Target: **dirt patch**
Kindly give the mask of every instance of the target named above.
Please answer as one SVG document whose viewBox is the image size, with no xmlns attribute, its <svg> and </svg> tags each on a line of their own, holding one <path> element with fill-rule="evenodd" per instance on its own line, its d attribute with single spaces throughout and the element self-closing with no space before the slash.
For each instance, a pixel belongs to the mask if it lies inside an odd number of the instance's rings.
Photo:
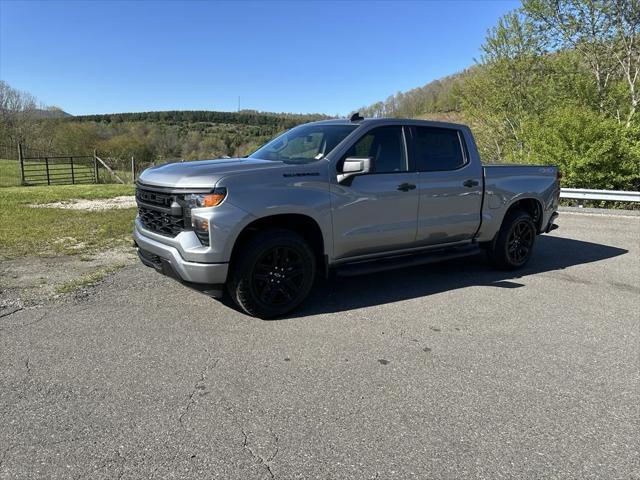
<svg viewBox="0 0 640 480">
<path fill-rule="evenodd" d="M 136 208 L 135 196 L 119 196 L 106 199 L 95 199 L 91 200 L 83 199 L 75 199 L 44 204 L 34 204 L 28 205 L 32 208 L 53 208 L 60 209 L 83 210 L 94 211 L 114 209 L 119 209 Z"/>
<path fill-rule="evenodd" d="M 22 257 L 14 259 L 0 261 L 0 316 L 13 310 L 41 304 L 48 300 L 60 297 L 62 292 L 67 293 L 75 289 L 80 289 L 90 286 L 93 280 L 98 281 L 104 276 L 126 265 L 133 263 L 137 258 L 132 248 L 107 250 L 93 255 L 77 255 L 54 257 Z"/>
</svg>

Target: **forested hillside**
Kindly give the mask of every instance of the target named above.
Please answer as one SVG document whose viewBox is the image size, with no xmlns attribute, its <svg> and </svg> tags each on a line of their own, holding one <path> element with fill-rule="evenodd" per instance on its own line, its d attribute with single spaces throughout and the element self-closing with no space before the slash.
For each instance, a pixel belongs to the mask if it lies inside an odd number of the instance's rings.
<svg viewBox="0 0 640 480">
<path fill-rule="evenodd" d="M 559 165 L 564 172 L 564 186 L 640 190 L 640 126 L 637 84 L 640 66 L 640 2 L 633 0 L 525 0 L 521 9 L 504 16 L 487 35 L 478 64 L 460 73 L 390 97 L 386 100 L 361 109 L 367 115 L 443 119 L 468 123 L 472 126 L 485 162 L 546 163 Z"/>
<path fill-rule="evenodd" d="M 72 153 L 85 154 L 97 149 L 106 158 L 128 160 L 132 155 L 140 162 L 161 162 L 174 159 L 199 159 L 243 155 L 250 152 L 278 133 L 298 124 L 329 117 L 318 114 L 311 115 L 266 113 L 253 111 L 227 112 L 201 111 L 176 111 L 123 113 L 102 115 L 70 116 L 59 109 L 39 105 L 31 95 L 14 89 L 5 82 L 0 81 L 0 145 L 14 153 L 17 142 L 24 142 L 31 151 L 68 154 Z"/>
</svg>

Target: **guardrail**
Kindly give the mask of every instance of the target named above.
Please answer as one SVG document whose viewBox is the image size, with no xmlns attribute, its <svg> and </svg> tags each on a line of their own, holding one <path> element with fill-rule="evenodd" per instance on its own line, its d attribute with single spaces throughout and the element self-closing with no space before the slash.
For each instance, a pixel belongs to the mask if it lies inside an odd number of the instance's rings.
<svg viewBox="0 0 640 480">
<path fill-rule="evenodd" d="M 560 198 L 583 200 L 615 201 L 628 202 L 640 202 L 640 192 L 636 191 L 625 191 L 603 190 L 580 189 L 574 188 L 561 188 Z"/>
</svg>

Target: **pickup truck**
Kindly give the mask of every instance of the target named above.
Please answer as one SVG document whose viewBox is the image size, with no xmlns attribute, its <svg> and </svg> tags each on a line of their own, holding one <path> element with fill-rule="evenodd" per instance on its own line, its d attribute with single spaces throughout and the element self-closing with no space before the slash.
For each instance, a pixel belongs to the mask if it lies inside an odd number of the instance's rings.
<svg viewBox="0 0 640 480">
<path fill-rule="evenodd" d="M 138 210 L 133 236 L 141 262 L 213 297 L 221 298 L 226 291 L 235 304 L 248 314 L 262 318 L 280 317 L 302 304 L 318 276 L 365 274 L 385 269 L 422 264 L 474 254 L 485 249 L 491 262 L 501 269 L 516 269 L 529 262 L 536 236 L 554 229 L 560 192 L 558 168 L 547 166 L 483 166 L 469 127 L 457 124 L 403 119 L 364 119 L 355 114 L 351 119 L 327 120 L 298 126 L 273 139 L 248 157 L 171 163 L 150 168 L 141 173 L 136 190 Z"/>
</svg>

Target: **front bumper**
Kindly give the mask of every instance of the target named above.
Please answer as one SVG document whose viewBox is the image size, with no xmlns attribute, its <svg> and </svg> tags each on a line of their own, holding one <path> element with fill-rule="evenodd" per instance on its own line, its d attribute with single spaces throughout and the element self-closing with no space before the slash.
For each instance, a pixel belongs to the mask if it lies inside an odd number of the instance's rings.
<svg viewBox="0 0 640 480">
<path fill-rule="evenodd" d="M 221 285 L 225 283 L 228 271 L 228 263 L 203 263 L 186 261 L 175 247 L 167 245 L 146 236 L 139 230 L 137 221 L 133 235 L 134 241 L 139 250 L 139 254 L 144 264 L 155 268 L 162 273 L 175 278 L 185 283 L 190 284 Z M 144 252 L 152 255 L 144 256 Z"/>
</svg>

